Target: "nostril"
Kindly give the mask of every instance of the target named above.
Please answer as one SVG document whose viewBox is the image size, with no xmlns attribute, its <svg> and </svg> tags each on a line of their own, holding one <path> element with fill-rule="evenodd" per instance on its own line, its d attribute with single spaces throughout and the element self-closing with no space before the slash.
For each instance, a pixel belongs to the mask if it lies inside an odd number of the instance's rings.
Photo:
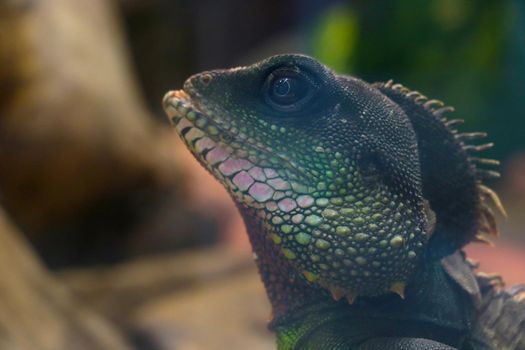
<svg viewBox="0 0 525 350">
<path fill-rule="evenodd" d="M 203 74 L 201 75 L 200 75 L 199 79 L 203 86 L 206 87 L 209 85 L 212 79 L 212 76 L 209 74 Z"/>
<path fill-rule="evenodd" d="M 201 73 L 190 76 L 184 83 L 184 85 L 183 89 L 191 95 L 193 93 L 197 93 L 200 89 L 204 88 L 207 88 L 210 84 L 213 78 L 213 75 L 209 73 Z"/>
</svg>

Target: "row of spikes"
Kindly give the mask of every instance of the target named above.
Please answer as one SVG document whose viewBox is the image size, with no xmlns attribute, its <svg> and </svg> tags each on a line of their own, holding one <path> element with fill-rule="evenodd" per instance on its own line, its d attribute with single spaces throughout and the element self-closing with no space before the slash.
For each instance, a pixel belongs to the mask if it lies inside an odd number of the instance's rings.
<svg viewBox="0 0 525 350">
<path fill-rule="evenodd" d="M 394 83 L 392 79 L 384 84 L 384 86 L 393 90 L 400 92 L 438 117 L 453 134 L 455 138 L 469 155 L 468 159 L 474 168 L 478 182 L 478 187 L 481 198 L 481 208 L 478 231 L 475 237 L 475 241 L 486 243 L 493 246 L 493 244 L 487 236 L 498 236 L 499 232 L 496 223 L 494 214 L 487 202 L 491 201 L 497 210 L 506 218 L 507 214 L 497 194 L 491 189 L 483 184 L 481 180 L 488 179 L 500 178 L 500 173 L 496 171 L 487 169 L 480 169 L 478 165 L 497 166 L 500 164 L 497 160 L 472 156 L 472 152 L 481 152 L 493 147 L 494 143 L 487 143 L 478 145 L 465 143 L 469 141 L 483 139 L 488 135 L 484 132 L 478 132 L 460 133 L 455 127 L 464 123 L 464 119 L 448 119 L 443 115 L 454 111 L 453 107 L 445 105 L 442 101 L 435 99 L 429 99 L 424 95 L 417 91 L 413 91 L 400 84 Z"/>
<path fill-rule="evenodd" d="M 330 293 L 332 298 L 336 301 L 346 298 L 346 300 L 350 305 L 354 303 L 358 295 L 349 290 L 346 290 L 342 288 L 331 286 L 327 284 L 321 283 L 322 286 L 327 289 Z M 398 295 L 400 298 L 405 299 L 405 295 L 406 283 L 404 282 L 395 282 L 390 286 L 389 291 Z"/>
</svg>

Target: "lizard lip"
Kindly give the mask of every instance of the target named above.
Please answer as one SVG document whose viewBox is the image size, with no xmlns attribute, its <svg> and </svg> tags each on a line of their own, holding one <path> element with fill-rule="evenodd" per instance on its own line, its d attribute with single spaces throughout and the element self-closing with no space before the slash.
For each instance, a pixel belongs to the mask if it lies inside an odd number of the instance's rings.
<svg viewBox="0 0 525 350">
<path fill-rule="evenodd" d="M 217 143 L 222 143 L 226 145 L 236 138 L 225 126 L 223 118 L 214 117 L 214 114 L 205 109 L 203 110 L 185 90 L 174 90 L 166 93 L 163 99 L 163 107 L 170 121 L 184 140 L 191 143 L 205 136 Z M 187 140 L 186 131 L 192 128 L 203 134 L 198 136 L 191 140 Z"/>
<path fill-rule="evenodd" d="M 199 109 L 185 91 L 178 90 L 168 92 L 163 99 L 164 108 L 171 122 L 184 143 L 199 162 L 227 188 L 232 196 L 239 202 L 256 209 L 270 208 L 272 210 L 280 209 L 289 211 L 300 205 L 304 206 L 313 204 L 313 198 L 306 194 L 309 190 L 306 185 L 289 178 L 290 170 L 277 169 L 274 164 L 265 157 L 271 152 L 260 146 L 247 143 L 242 147 L 235 147 L 231 145 L 244 140 L 224 126 L 225 120 L 206 114 L 206 107 Z M 299 194 L 297 202 L 292 197 L 292 189 Z M 249 147 L 256 152 L 245 151 Z"/>
<path fill-rule="evenodd" d="M 190 103 L 191 99 L 191 97 L 183 90 L 175 90 L 167 92 L 163 98 L 163 102 L 162 103 L 164 110 L 165 110 L 172 113 L 169 113 L 170 117 L 175 114 L 168 109 L 172 108 L 176 108 L 175 109 L 181 105 L 185 102 Z"/>
<path fill-rule="evenodd" d="M 289 159 L 285 159 L 282 155 L 275 155 L 271 149 L 266 149 L 265 147 L 245 139 L 240 139 L 238 133 L 233 133 L 230 128 L 228 120 L 217 115 L 198 103 L 189 93 L 182 89 L 167 92 L 163 98 L 163 107 L 170 121 L 175 127 L 180 135 L 184 140 L 188 141 L 183 130 L 191 125 L 203 132 L 205 136 L 226 148 L 233 141 L 237 141 L 244 144 L 246 148 L 256 150 L 260 154 L 273 155 L 280 159 L 283 167 L 296 174 L 302 173 Z M 271 167 L 274 165 L 264 161 L 260 166 Z M 252 159 L 248 159 L 255 164 L 260 162 Z M 191 123 L 186 125 L 184 121 Z M 195 143 L 195 139 L 189 143 Z M 239 155 L 239 157 L 244 158 L 244 156 Z M 187 145 L 192 149 L 191 145 Z"/>
</svg>

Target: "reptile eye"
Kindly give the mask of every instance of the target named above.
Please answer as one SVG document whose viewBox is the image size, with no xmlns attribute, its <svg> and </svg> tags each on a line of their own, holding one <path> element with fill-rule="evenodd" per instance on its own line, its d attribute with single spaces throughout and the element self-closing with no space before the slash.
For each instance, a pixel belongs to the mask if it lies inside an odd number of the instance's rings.
<svg viewBox="0 0 525 350">
<path fill-rule="evenodd" d="M 306 103 L 310 100 L 316 90 L 316 86 L 311 78 L 307 73 L 303 72 L 297 68 L 285 67 L 287 68 L 279 68 L 272 72 L 267 78 L 263 88 L 264 99 L 272 108 L 282 112 L 296 112 L 302 109 Z"/>
</svg>

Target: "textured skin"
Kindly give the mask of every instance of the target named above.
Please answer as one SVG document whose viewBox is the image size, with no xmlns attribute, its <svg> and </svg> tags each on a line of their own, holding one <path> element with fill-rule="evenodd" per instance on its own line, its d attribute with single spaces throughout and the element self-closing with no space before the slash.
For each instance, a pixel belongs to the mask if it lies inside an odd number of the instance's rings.
<svg viewBox="0 0 525 350">
<path fill-rule="evenodd" d="M 169 92 L 164 99 L 164 108 L 182 139 L 198 160 L 230 193 L 244 218 L 260 272 L 273 308 L 272 330 L 277 333 L 278 349 L 470 349 L 485 350 L 504 343 L 505 349 L 518 349 L 523 340 L 521 323 L 513 328 L 512 341 L 504 329 L 514 310 L 507 306 L 521 298 L 521 292 L 511 295 L 500 291 L 497 286 L 475 276 L 470 265 L 459 251 L 464 244 L 497 232 L 492 213 L 486 202 L 489 198 L 501 207 L 496 195 L 481 183 L 484 177 L 497 176 L 495 172 L 481 169 L 478 165 L 493 165 L 497 162 L 472 155 L 491 145 L 470 145 L 469 140 L 485 136 L 481 133 L 462 134 L 456 131 L 457 120 L 447 120 L 442 115 L 451 109 L 393 82 L 370 84 L 349 76 L 338 75 L 312 58 L 299 55 L 273 56 L 252 66 L 206 72 L 188 78 L 182 90 Z M 496 310 L 504 313 L 496 320 L 490 317 Z"/>
<path fill-rule="evenodd" d="M 361 345 L 356 349 L 361 350 L 381 350 L 386 349 L 409 350 L 453 350 L 455 349 L 447 345 L 426 339 L 416 338 L 378 338 L 367 341 Z"/>
<path fill-rule="evenodd" d="M 496 276 L 479 275 L 478 279 L 483 295 L 479 318 L 485 333 L 497 349 L 507 350 L 520 349 L 525 349 L 525 285 L 515 286 L 504 289 L 501 279 Z"/>
<path fill-rule="evenodd" d="M 446 273 L 439 262 L 428 264 L 415 275 L 416 282 L 407 287 L 405 301 L 393 296 L 385 296 L 381 299 L 360 299 L 351 306 L 343 302 L 332 308 L 328 304 L 321 307 L 319 303 L 305 308 L 294 318 L 289 319 L 275 328 L 281 341 L 281 349 L 319 349 L 321 343 L 327 349 L 347 349 L 357 346 L 367 339 L 378 337 L 406 337 L 431 339 L 460 349 L 493 349 L 482 332 L 477 332 L 476 309 L 472 298 L 468 292 Z M 462 279 L 471 279 L 474 275 L 463 260 L 454 255 L 451 259 L 451 264 L 461 261 L 458 271 L 463 274 Z"/>
</svg>

